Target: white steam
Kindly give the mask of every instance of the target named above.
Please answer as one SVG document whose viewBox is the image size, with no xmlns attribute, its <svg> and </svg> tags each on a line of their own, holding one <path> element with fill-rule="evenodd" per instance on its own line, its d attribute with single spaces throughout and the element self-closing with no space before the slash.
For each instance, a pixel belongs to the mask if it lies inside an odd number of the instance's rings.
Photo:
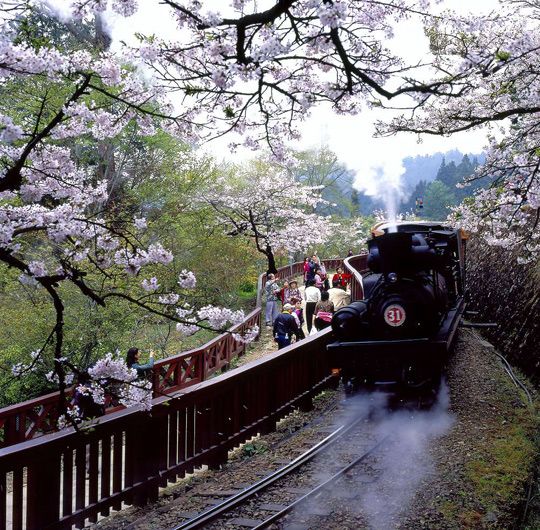
<svg viewBox="0 0 540 530">
<path fill-rule="evenodd" d="M 402 176 L 405 172 L 405 169 L 400 158 L 392 157 L 380 165 L 367 167 L 363 172 L 357 171 L 354 187 L 367 195 L 383 202 L 385 209 L 385 218 L 390 222 L 396 222 L 400 203 L 408 198 L 403 186 Z"/>
<path fill-rule="evenodd" d="M 370 528 L 378 530 L 398 528 L 400 516 L 405 513 L 420 486 L 435 473 L 434 464 L 430 456 L 430 444 L 437 438 L 446 433 L 454 421 L 448 412 L 448 388 L 443 385 L 438 401 L 431 410 L 410 412 L 402 411 L 390 413 L 384 417 L 376 429 L 378 437 L 389 436 L 389 447 L 379 453 L 378 464 L 380 476 L 369 488 L 365 488 L 359 502 L 360 512 L 367 521 Z"/>
<path fill-rule="evenodd" d="M 344 415 L 336 419 L 341 424 L 350 422 L 359 417 L 366 418 L 360 435 L 346 435 L 348 443 L 347 453 L 352 453 L 358 458 L 379 441 L 385 440 L 365 461 L 366 470 L 361 465 L 313 500 L 299 505 L 290 522 L 312 523 L 311 516 L 320 510 L 332 515 L 319 528 L 337 528 L 326 523 L 350 525 L 354 521 L 358 528 L 368 528 L 374 530 L 390 530 L 399 528 L 417 491 L 435 474 L 435 466 L 430 454 L 430 448 L 436 439 L 448 431 L 454 421 L 448 410 L 449 402 L 447 386 L 443 384 L 436 402 L 429 410 L 404 410 L 392 411 L 388 409 L 385 395 L 381 393 L 355 396 L 347 400 L 347 409 Z M 316 479 L 319 484 L 323 482 L 336 472 L 335 463 L 340 461 L 342 449 L 331 457 L 326 457 L 325 462 L 317 468 Z M 344 517 L 341 521 L 335 518 Z"/>
</svg>

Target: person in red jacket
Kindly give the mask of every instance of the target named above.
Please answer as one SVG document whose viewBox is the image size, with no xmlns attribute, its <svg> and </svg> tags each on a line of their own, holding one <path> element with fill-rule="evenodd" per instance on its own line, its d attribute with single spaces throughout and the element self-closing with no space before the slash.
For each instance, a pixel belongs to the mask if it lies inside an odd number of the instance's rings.
<svg viewBox="0 0 540 530">
<path fill-rule="evenodd" d="M 304 259 L 303 270 L 304 284 L 306 284 L 308 279 L 308 277 L 310 270 L 310 259 L 309 257 L 305 257 Z"/>
<path fill-rule="evenodd" d="M 332 280 L 333 287 L 335 283 L 337 283 L 337 287 L 344 289 L 346 289 L 347 285 L 350 281 L 352 275 L 344 273 L 343 269 L 341 266 L 336 269 L 336 274 L 333 275 Z"/>
</svg>

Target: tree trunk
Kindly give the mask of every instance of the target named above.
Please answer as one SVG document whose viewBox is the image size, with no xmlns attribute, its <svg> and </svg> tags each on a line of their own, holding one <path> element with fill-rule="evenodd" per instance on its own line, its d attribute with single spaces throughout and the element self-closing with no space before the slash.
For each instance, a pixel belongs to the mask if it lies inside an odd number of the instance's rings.
<svg viewBox="0 0 540 530">
<path fill-rule="evenodd" d="M 273 274 L 277 273 L 277 269 L 273 252 L 270 246 L 267 246 L 265 251 L 264 253 L 266 256 L 268 261 L 268 265 L 267 274 L 273 273 Z"/>
</svg>

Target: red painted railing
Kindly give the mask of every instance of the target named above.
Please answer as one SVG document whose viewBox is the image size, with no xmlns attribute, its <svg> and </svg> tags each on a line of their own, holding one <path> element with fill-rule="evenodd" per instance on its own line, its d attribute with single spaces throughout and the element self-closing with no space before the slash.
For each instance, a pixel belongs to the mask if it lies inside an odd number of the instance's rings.
<svg viewBox="0 0 540 530">
<path fill-rule="evenodd" d="M 226 462 L 229 451 L 258 433 L 266 433 L 275 429 L 276 422 L 297 406 L 307 410 L 311 405 L 311 397 L 332 380 L 326 347 L 332 334 L 328 330 L 215 378 L 154 399 L 151 414 L 132 408 L 117 411 L 101 418 L 84 435 L 70 428 L 0 449 L 0 530 L 8 528 L 34 530 L 83 528 L 88 521 L 95 522 L 99 514 L 108 515 L 112 509 L 119 510 L 123 503 L 141 505 L 157 498 L 159 489 L 203 465 L 214 468 Z"/>
<path fill-rule="evenodd" d="M 328 327 L 320 333 L 210 380 L 200 381 L 202 370 L 201 365 L 207 363 L 215 371 L 224 360 L 226 348 L 217 347 L 217 338 L 201 348 L 205 355 L 187 352 L 159 362 L 162 369 L 155 384 L 169 393 L 154 398 L 151 415 L 134 407 L 115 411 L 99 419 L 84 433 L 75 432 L 72 427 L 0 449 L 0 529 L 48 530 L 82 528 L 89 522 L 95 522 L 99 514 L 106 516 L 113 510 L 120 510 L 123 503 L 141 505 L 158 498 L 159 489 L 203 465 L 214 468 L 226 462 L 229 451 L 258 433 L 267 433 L 275 429 L 276 423 L 295 407 L 310 408 L 312 396 L 333 380 L 326 345 L 331 339 L 331 331 Z M 251 318 L 258 317 L 259 308 L 249 315 L 244 325 L 249 326 Z M 44 396 L 39 403 L 44 407 L 49 406 L 51 396 Z M 347 269 L 353 274 L 352 263 L 362 264 L 351 258 Z"/>
<path fill-rule="evenodd" d="M 201 382 L 228 366 L 231 360 L 245 353 L 246 344 L 234 340 L 231 333 L 223 333 L 202 346 L 155 362 L 152 375 L 154 392 L 154 397 L 164 394 L 168 394 Z M 58 416 L 59 393 L 56 392 L 0 409 L 0 448 L 15 444 L 52 432 Z M 244 322 L 232 328 L 231 332 L 241 332 L 255 325 L 260 325 L 260 320 L 263 288 L 267 277 L 263 273 L 259 278 L 258 285 L 257 308 L 248 314 Z M 303 261 L 279 268 L 276 276 L 280 279 L 290 279 L 303 274 Z M 342 259 L 323 260 L 329 274 L 343 263 Z M 117 407 L 111 408 L 107 412 L 117 410 Z M 68 396 L 73 391 L 69 389 Z"/>
</svg>

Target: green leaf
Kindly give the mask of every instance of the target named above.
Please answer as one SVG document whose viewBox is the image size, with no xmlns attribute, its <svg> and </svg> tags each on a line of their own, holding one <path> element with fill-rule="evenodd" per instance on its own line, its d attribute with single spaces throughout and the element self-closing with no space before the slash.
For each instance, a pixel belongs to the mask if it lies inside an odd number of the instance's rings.
<svg viewBox="0 0 540 530">
<path fill-rule="evenodd" d="M 511 56 L 510 52 L 505 51 L 501 50 L 498 50 L 495 55 L 498 60 L 503 62 L 508 60 Z"/>
</svg>

